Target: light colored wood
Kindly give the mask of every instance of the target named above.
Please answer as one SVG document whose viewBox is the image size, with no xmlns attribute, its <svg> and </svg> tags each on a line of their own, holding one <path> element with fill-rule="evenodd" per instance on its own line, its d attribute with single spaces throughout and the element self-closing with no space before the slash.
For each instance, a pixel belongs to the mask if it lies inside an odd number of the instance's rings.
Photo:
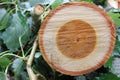
<svg viewBox="0 0 120 80">
<path fill-rule="evenodd" d="M 35 15 L 39 15 L 40 16 L 44 11 L 44 7 L 40 4 L 36 4 L 34 8 L 34 13 Z"/>
<path fill-rule="evenodd" d="M 60 72 L 64 74 L 75 76 L 78 75 L 82 75 L 93 71 L 101 67 L 108 59 L 112 52 L 114 48 L 115 38 L 115 30 L 114 25 L 110 18 L 108 16 L 103 10 L 92 4 L 84 2 L 71 2 L 73 3 L 68 3 L 64 4 L 57 8 L 51 11 L 43 22 L 40 29 L 39 34 L 39 46 L 41 51 L 44 58 L 51 67 Z"/>
</svg>

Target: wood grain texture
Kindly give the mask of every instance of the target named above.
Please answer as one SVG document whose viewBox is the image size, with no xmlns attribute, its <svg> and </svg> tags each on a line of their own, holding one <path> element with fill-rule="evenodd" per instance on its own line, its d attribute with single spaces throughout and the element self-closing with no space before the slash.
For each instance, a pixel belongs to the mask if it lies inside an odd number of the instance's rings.
<svg viewBox="0 0 120 80">
<path fill-rule="evenodd" d="M 62 5 L 55 9 L 51 11 L 43 22 L 40 29 L 39 34 L 39 46 L 41 51 L 44 58 L 51 67 L 60 72 L 64 74 L 71 75 L 73 76 L 85 74 L 95 70 L 101 67 L 108 59 L 112 52 L 114 48 L 115 40 L 115 30 L 114 25 L 110 18 L 109 17 L 103 10 L 92 4 L 84 2 L 74 2 L 70 3 L 67 3 Z M 68 49 L 66 56 L 65 54 L 67 49 L 64 49 L 65 53 L 63 53 L 63 52 L 58 45 L 59 44 L 65 43 L 64 41 L 60 42 L 58 41 L 59 35 L 59 31 L 63 29 L 62 27 L 67 23 L 68 23 L 75 20 L 79 20 L 82 21 L 90 26 L 95 30 L 91 31 L 94 32 L 95 31 L 94 35 L 96 35 L 97 36 L 92 36 L 92 38 L 97 38 L 92 41 L 89 42 L 83 41 L 86 45 L 87 42 L 93 44 L 95 43 L 94 48 L 93 48 L 90 46 L 87 48 L 90 49 L 90 47 L 95 50 L 88 50 L 89 54 L 89 55 L 82 56 L 82 55 L 79 50 L 80 49 L 85 52 L 82 47 L 78 48 L 78 47 L 83 45 L 83 43 L 77 43 L 76 45 L 70 42 L 68 45 L 71 47 L 78 45 L 79 46 L 73 49 L 74 51 L 72 52 L 79 52 L 77 53 L 71 53 L 69 54 L 70 51 Z M 89 29 L 87 26 L 83 25 L 80 29 L 81 23 L 79 23 L 80 25 L 78 26 L 73 25 L 72 24 L 73 28 L 77 28 L 77 29 L 73 29 L 73 31 L 73 32 L 70 32 L 72 34 L 65 34 L 68 35 L 74 35 L 74 36 L 71 37 L 74 37 L 76 40 L 78 36 L 80 39 L 81 35 L 83 38 L 83 35 L 79 33 L 79 30 L 84 32 L 85 39 L 88 39 L 89 35 L 93 34 L 88 32 L 92 29 L 91 28 Z M 78 30 L 77 34 L 75 36 L 74 34 L 75 31 L 74 30 L 77 30 L 78 29 Z M 68 58 L 68 55 L 77 56 L 77 55 L 80 57 L 74 57 L 76 58 L 69 56 Z M 63 32 L 69 32 L 69 30 L 70 29 L 68 29 Z M 70 39 L 66 38 L 66 40 L 72 40 L 74 39 Z M 88 28 L 88 31 L 86 31 L 85 32 L 86 28 Z M 72 28 L 70 25 L 68 27 Z"/>
<path fill-rule="evenodd" d="M 92 26 L 84 21 L 82 21 L 78 19 L 76 20 L 72 20 L 68 22 L 61 26 L 61 27 L 58 31 L 56 37 L 56 43 L 59 50 L 59 52 L 60 50 L 62 54 L 70 58 L 77 59 L 82 58 L 87 56 L 94 50 L 96 43 L 96 33 Z"/>
</svg>

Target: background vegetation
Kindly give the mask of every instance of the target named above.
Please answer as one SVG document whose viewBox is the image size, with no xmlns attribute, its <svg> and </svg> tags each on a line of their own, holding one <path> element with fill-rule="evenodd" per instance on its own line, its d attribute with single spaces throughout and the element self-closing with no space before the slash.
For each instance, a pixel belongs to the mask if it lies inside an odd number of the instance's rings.
<svg viewBox="0 0 120 80">
<path fill-rule="evenodd" d="M 50 0 L 0 0 L 0 80 L 30 80 L 26 69 L 26 61 L 30 54 L 30 52 L 32 48 L 33 43 L 36 38 L 38 31 L 42 22 L 49 11 L 55 8 L 61 4 L 62 4 L 68 0 L 58 0 L 54 1 Z M 105 10 L 107 10 L 108 15 L 112 18 L 116 26 L 116 41 L 115 48 L 111 57 L 106 64 L 99 69 L 91 73 L 85 75 L 79 76 L 74 76 L 76 77 L 61 74 L 51 69 L 48 65 L 44 60 L 39 49 L 40 48 L 37 48 L 32 67 L 33 71 L 36 73 L 42 74 L 47 80 L 120 80 L 119 74 L 120 76 L 120 70 L 117 74 L 113 65 L 115 58 L 120 58 L 120 11 L 119 9 L 111 8 L 108 7 L 108 4 L 106 0 L 69 0 L 70 1 L 86 1 L 97 5 L 102 7 Z M 32 10 L 33 7 L 38 3 L 42 4 L 45 8 L 45 12 L 43 14 L 36 17 L 36 16 Z M 41 76 L 40 78 L 39 76 L 39 80 L 42 80 Z"/>
</svg>

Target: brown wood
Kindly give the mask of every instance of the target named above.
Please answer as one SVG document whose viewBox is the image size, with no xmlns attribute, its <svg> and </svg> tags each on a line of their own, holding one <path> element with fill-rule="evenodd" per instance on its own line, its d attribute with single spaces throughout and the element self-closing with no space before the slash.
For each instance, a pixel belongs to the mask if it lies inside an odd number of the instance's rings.
<svg viewBox="0 0 120 80">
<path fill-rule="evenodd" d="M 40 4 L 36 4 L 34 8 L 34 14 L 37 15 L 41 15 L 44 11 L 44 7 Z"/>
<path fill-rule="evenodd" d="M 74 76 L 81 75 L 91 72 L 101 67 L 108 59 L 112 52 L 114 48 L 115 40 L 115 30 L 114 25 L 110 18 L 109 17 L 103 10 L 92 4 L 84 2 L 70 2 L 72 3 L 67 3 L 62 5 L 55 9 L 51 11 L 43 22 L 40 29 L 39 34 L 39 46 L 42 54 L 44 58 L 51 67 L 60 72 L 64 74 L 70 75 Z"/>
<path fill-rule="evenodd" d="M 58 48 L 61 52 L 64 55 L 74 59 L 77 58 L 77 59 L 82 58 L 88 55 L 94 50 L 96 43 L 96 36 L 95 31 L 92 26 L 87 23 L 83 21 L 79 20 L 73 20 L 71 21 L 66 23 L 62 26 L 61 27 L 58 32 L 56 36 L 56 43 Z"/>
</svg>

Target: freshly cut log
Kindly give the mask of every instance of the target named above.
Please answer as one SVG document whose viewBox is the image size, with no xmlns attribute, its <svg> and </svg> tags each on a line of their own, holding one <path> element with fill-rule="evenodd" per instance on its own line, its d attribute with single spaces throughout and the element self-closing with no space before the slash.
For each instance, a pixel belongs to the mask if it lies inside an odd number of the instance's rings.
<svg viewBox="0 0 120 80">
<path fill-rule="evenodd" d="M 65 74 L 75 76 L 84 74 L 89 73 L 99 68 L 107 61 L 111 54 L 114 48 L 115 40 L 115 30 L 114 25 L 110 18 L 109 17 L 104 11 L 93 4 L 88 3 L 84 2 L 73 2 L 69 3 L 66 3 L 51 11 L 47 16 L 43 22 L 40 29 L 39 34 L 39 46 L 44 59 L 45 59 L 48 64 L 57 71 L 62 73 Z"/>
</svg>

